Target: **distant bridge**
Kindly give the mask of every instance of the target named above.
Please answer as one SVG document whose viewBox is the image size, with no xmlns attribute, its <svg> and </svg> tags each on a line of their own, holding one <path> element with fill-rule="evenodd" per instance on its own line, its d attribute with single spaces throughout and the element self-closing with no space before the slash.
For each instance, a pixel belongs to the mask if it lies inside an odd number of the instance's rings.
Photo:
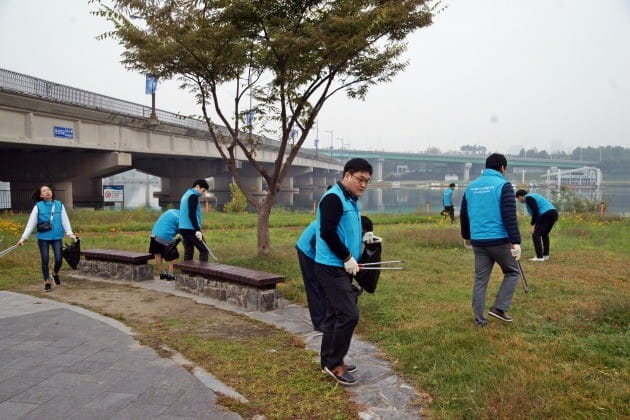
<svg viewBox="0 0 630 420">
<path fill-rule="evenodd" d="M 382 159 L 389 160 L 412 161 L 440 162 L 449 163 L 464 163 L 480 164 L 484 165 L 487 155 L 444 154 L 403 152 L 392 152 L 368 150 L 346 150 L 336 149 L 332 151 L 328 150 L 320 150 L 319 154 L 331 157 L 335 157 L 343 160 L 355 157 L 362 157 L 371 160 Z M 512 156 L 507 156 L 509 166 L 530 167 L 538 167 L 545 168 L 554 167 L 564 169 L 573 169 L 596 164 L 596 162 L 552 159 L 532 158 L 524 158 Z"/>
<path fill-rule="evenodd" d="M 210 137 L 205 122 L 156 109 L 158 121 L 151 119 L 151 108 L 145 106 L 47 81 L 0 68 L 0 181 L 11 182 L 11 204 L 13 209 L 26 209 L 31 207 L 29 192 L 42 182 L 54 183 L 67 207 L 80 206 L 98 207 L 102 202 L 102 178 L 133 169 L 161 177 L 160 205 L 178 203 L 181 195 L 196 178 L 214 178 L 215 191 L 226 192 L 232 177 Z M 279 204 L 290 205 L 295 187 L 303 188 L 324 187 L 337 181 L 343 166 L 338 160 L 304 150 L 299 152 L 281 188 L 287 201 L 279 200 Z M 240 177 L 251 192 L 263 194 L 263 179 L 242 153 L 237 153 Z M 262 144 L 256 155 L 258 163 L 270 169 L 274 166 L 280 142 L 265 137 L 253 135 Z"/>
</svg>

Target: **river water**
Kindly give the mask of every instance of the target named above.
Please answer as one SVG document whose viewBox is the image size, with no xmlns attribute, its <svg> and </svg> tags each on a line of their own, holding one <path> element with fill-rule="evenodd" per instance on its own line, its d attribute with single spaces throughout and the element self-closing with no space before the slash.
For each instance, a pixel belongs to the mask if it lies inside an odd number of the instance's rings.
<svg viewBox="0 0 630 420">
<path fill-rule="evenodd" d="M 371 185 L 361 199 L 361 208 L 364 213 L 415 213 L 426 214 L 428 204 L 430 214 L 438 214 L 442 209 L 442 194 L 443 188 L 420 187 L 416 188 L 380 188 Z M 596 203 L 602 201 L 606 203 L 607 212 L 626 216 L 630 216 L 630 184 L 621 186 L 608 186 L 601 188 L 599 192 L 589 188 L 571 190 L 576 196 L 586 198 Z M 153 197 L 153 192 L 159 191 L 160 185 L 132 184 L 125 186 L 125 208 L 131 208 L 145 206 L 158 209 L 158 199 Z M 311 210 L 325 189 L 310 189 L 303 189 L 298 193 L 281 193 L 277 200 L 276 204 L 293 210 Z M 214 194 L 213 203 L 217 208 L 221 209 L 229 197 L 226 193 Z M 455 188 L 453 195 L 453 201 L 457 211 L 465 188 Z M 536 192 L 549 197 L 551 192 L 539 187 Z M 147 186 L 150 190 L 147 195 Z"/>
</svg>

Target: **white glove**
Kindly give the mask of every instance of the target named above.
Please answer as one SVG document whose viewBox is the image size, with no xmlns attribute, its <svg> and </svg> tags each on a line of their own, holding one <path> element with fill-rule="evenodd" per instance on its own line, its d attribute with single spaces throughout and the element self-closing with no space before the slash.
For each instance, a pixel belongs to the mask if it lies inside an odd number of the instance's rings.
<svg viewBox="0 0 630 420">
<path fill-rule="evenodd" d="M 521 249 L 520 244 L 513 244 L 512 246 L 511 253 L 513 257 L 517 260 L 519 260 L 521 256 Z"/>
<path fill-rule="evenodd" d="M 375 235 L 370 231 L 371 232 L 366 232 L 363 236 L 362 241 L 367 244 L 382 243 L 382 238 Z"/>
<path fill-rule="evenodd" d="M 195 237 L 200 241 L 202 241 L 202 232 L 200 231 L 196 231 L 195 233 Z"/>
<path fill-rule="evenodd" d="M 472 250 L 473 248 L 471 242 L 471 240 L 464 240 L 464 247 L 469 250 Z"/>
<path fill-rule="evenodd" d="M 355 258 L 351 257 L 350 259 L 344 262 L 344 267 L 346 272 L 351 275 L 355 276 L 359 270 L 359 266 Z"/>
</svg>

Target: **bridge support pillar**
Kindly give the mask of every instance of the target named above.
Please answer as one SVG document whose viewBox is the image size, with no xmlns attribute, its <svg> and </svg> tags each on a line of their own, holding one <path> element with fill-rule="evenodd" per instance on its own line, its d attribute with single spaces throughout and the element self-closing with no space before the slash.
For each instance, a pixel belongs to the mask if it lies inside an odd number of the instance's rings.
<svg viewBox="0 0 630 420">
<path fill-rule="evenodd" d="M 373 177 L 376 181 L 380 181 L 383 180 L 383 167 L 384 159 L 377 159 L 374 168 L 374 172 Z"/>
<path fill-rule="evenodd" d="M 470 172 L 472 165 L 473 164 L 469 162 L 464 164 L 464 175 L 463 180 L 465 181 L 469 181 L 470 179 Z"/>
<path fill-rule="evenodd" d="M 153 195 L 158 198 L 159 205 L 161 208 L 168 207 L 179 208 L 181 197 L 192 185 L 192 184 L 196 178 L 185 177 L 161 177 L 161 190 Z"/>
<path fill-rule="evenodd" d="M 292 176 L 286 176 L 283 180 L 280 186 L 280 191 L 284 192 L 287 191 L 291 192 L 295 192 L 294 184 L 294 180 Z"/>
</svg>

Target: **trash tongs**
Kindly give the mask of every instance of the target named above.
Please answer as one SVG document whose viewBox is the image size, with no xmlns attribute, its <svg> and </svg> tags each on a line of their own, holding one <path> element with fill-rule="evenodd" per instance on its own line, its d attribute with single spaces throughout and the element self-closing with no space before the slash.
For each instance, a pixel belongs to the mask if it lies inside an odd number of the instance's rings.
<svg viewBox="0 0 630 420">
<path fill-rule="evenodd" d="M 0 251 L 0 257 L 2 257 L 10 253 L 15 250 L 18 246 L 17 244 L 14 245 L 2 251 Z"/>
<path fill-rule="evenodd" d="M 218 261 L 218 259 L 213 252 L 209 247 L 206 242 L 202 239 L 201 242 L 209 253 L 210 256 L 216 261 Z"/>
<path fill-rule="evenodd" d="M 380 265 L 385 264 L 404 263 L 404 260 L 393 260 L 389 261 L 386 261 L 367 263 L 358 264 L 360 270 L 403 270 L 405 267 L 380 267 Z"/>
</svg>

